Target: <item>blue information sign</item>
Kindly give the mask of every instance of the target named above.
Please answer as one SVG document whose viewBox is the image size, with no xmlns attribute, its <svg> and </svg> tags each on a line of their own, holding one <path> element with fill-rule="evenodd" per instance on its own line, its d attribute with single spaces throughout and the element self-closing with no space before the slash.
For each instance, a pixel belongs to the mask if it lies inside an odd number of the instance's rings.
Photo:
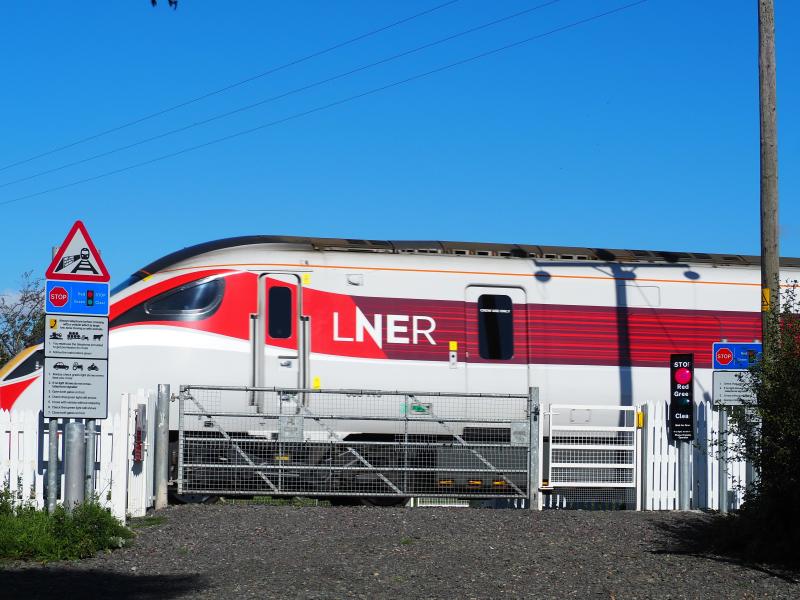
<svg viewBox="0 0 800 600">
<path fill-rule="evenodd" d="M 762 344 L 757 342 L 747 343 L 739 343 L 717 342 L 713 344 L 712 354 L 713 366 L 713 370 L 745 370 L 760 359 L 762 355 Z"/>
<path fill-rule="evenodd" d="M 46 313 L 55 314 L 92 315 L 107 316 L 109 312 L 109 284 L 78 281 L 62 281 L 46 280 Z"/>
</svg>

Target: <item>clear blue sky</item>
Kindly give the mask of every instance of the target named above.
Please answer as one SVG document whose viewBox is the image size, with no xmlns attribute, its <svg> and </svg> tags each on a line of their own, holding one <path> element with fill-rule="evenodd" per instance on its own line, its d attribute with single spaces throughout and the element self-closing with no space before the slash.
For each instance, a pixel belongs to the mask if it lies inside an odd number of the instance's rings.
<svg viewBox="0 0 800 600">
<path fill-rule="evenodd" d="M 76 218 L 84 219 L 116 281 L 159 256 L 188 245 L 217 238 L 254 233 L 402 239 L 442 239 L 738 253 L 758 253 L 758 159 L 757 1 L 652 0 L 629 10 L 409 84 L 182 156 L 27 200 L 2 205 L 0 291 L 12 288 L 23 270 L 45 271 L 51 246 L 60 242 Z M 0 96 L 0 167 L 200 95 L 436 5 L 445 0 L 304 2 L 181 0 L 177 12 L 144 1 L 6 3 L 0 23 L 3 92 Z M 0 189 L 0 203 L 119 168 L 335 101 L 626 4 L 626 0 L 564 0 L 521 18 L 250 111 L 94 161 Z M 337 51 L 123 131 L 1 172 L 0 185 L 145 138 L 330 76 L 546 1 L 463 1 Z M 799 4 L 793 0 L 776 0 L 782 254 L 800 256 L 800 65 Z"/>
</svg>

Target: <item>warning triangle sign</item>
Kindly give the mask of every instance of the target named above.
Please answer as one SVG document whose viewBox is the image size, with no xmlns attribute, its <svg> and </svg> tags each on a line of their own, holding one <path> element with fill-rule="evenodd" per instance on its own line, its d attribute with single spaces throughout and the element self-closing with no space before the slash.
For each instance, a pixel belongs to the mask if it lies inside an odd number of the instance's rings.
<svg viewBox="0 0 800 600">
<path fill-rule="evenodd" d="M 81 221 L 76 221 L 63 242 L 46 272 L 46 279 L 59 280 L 109 282 L 110 276 L 84 225 Z"/>
</svg>

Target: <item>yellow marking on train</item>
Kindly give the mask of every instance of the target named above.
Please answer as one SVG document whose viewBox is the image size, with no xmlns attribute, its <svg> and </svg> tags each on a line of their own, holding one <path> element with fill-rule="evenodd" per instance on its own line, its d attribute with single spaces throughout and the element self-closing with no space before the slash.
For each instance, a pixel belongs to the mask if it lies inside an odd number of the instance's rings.
<svg viewBox="0 0 800 600">
<path fill-rule="evenodd" d="M 315 376 L 312 380 L 312 389 L 320 389 L 321 387 L 321 380 L 319 376 Z"/>
<path fill-rule="evenodd" d="M 449 351 L 454 352 L 458 350 L 458 342 L 456 341 L 449 341 Z"/>
<path fill-rule="evenodd" d="M 22 351 L 0 368 L 0 382 L 4 379 L 6 375 L 16 368 L 16 367 L 34 352 L 38 349 L 35 345 L 22 350 Z"/>
<path fill-rule="evenodd" d="M 305 285 L 310 285 L 311 283 L 311 274 L 309 273 L 303 273 L 302 276 L 302 284 Z"/>
</svg>

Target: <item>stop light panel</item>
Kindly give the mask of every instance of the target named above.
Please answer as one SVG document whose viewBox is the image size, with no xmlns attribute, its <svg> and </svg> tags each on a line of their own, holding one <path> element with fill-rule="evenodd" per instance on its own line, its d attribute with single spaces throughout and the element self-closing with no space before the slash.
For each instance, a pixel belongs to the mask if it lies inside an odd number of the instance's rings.
<svg viewBox="0 0 800 600">
<path fill-rule="evenodd" d="M 671 439 L 679 441 L 690 441 L 694 439 L 694 399 L 693 395 L 694 383 L 694 354 L 671 354 L 670 359 L 670 399 L 669 424 Z"/>
</svg>

